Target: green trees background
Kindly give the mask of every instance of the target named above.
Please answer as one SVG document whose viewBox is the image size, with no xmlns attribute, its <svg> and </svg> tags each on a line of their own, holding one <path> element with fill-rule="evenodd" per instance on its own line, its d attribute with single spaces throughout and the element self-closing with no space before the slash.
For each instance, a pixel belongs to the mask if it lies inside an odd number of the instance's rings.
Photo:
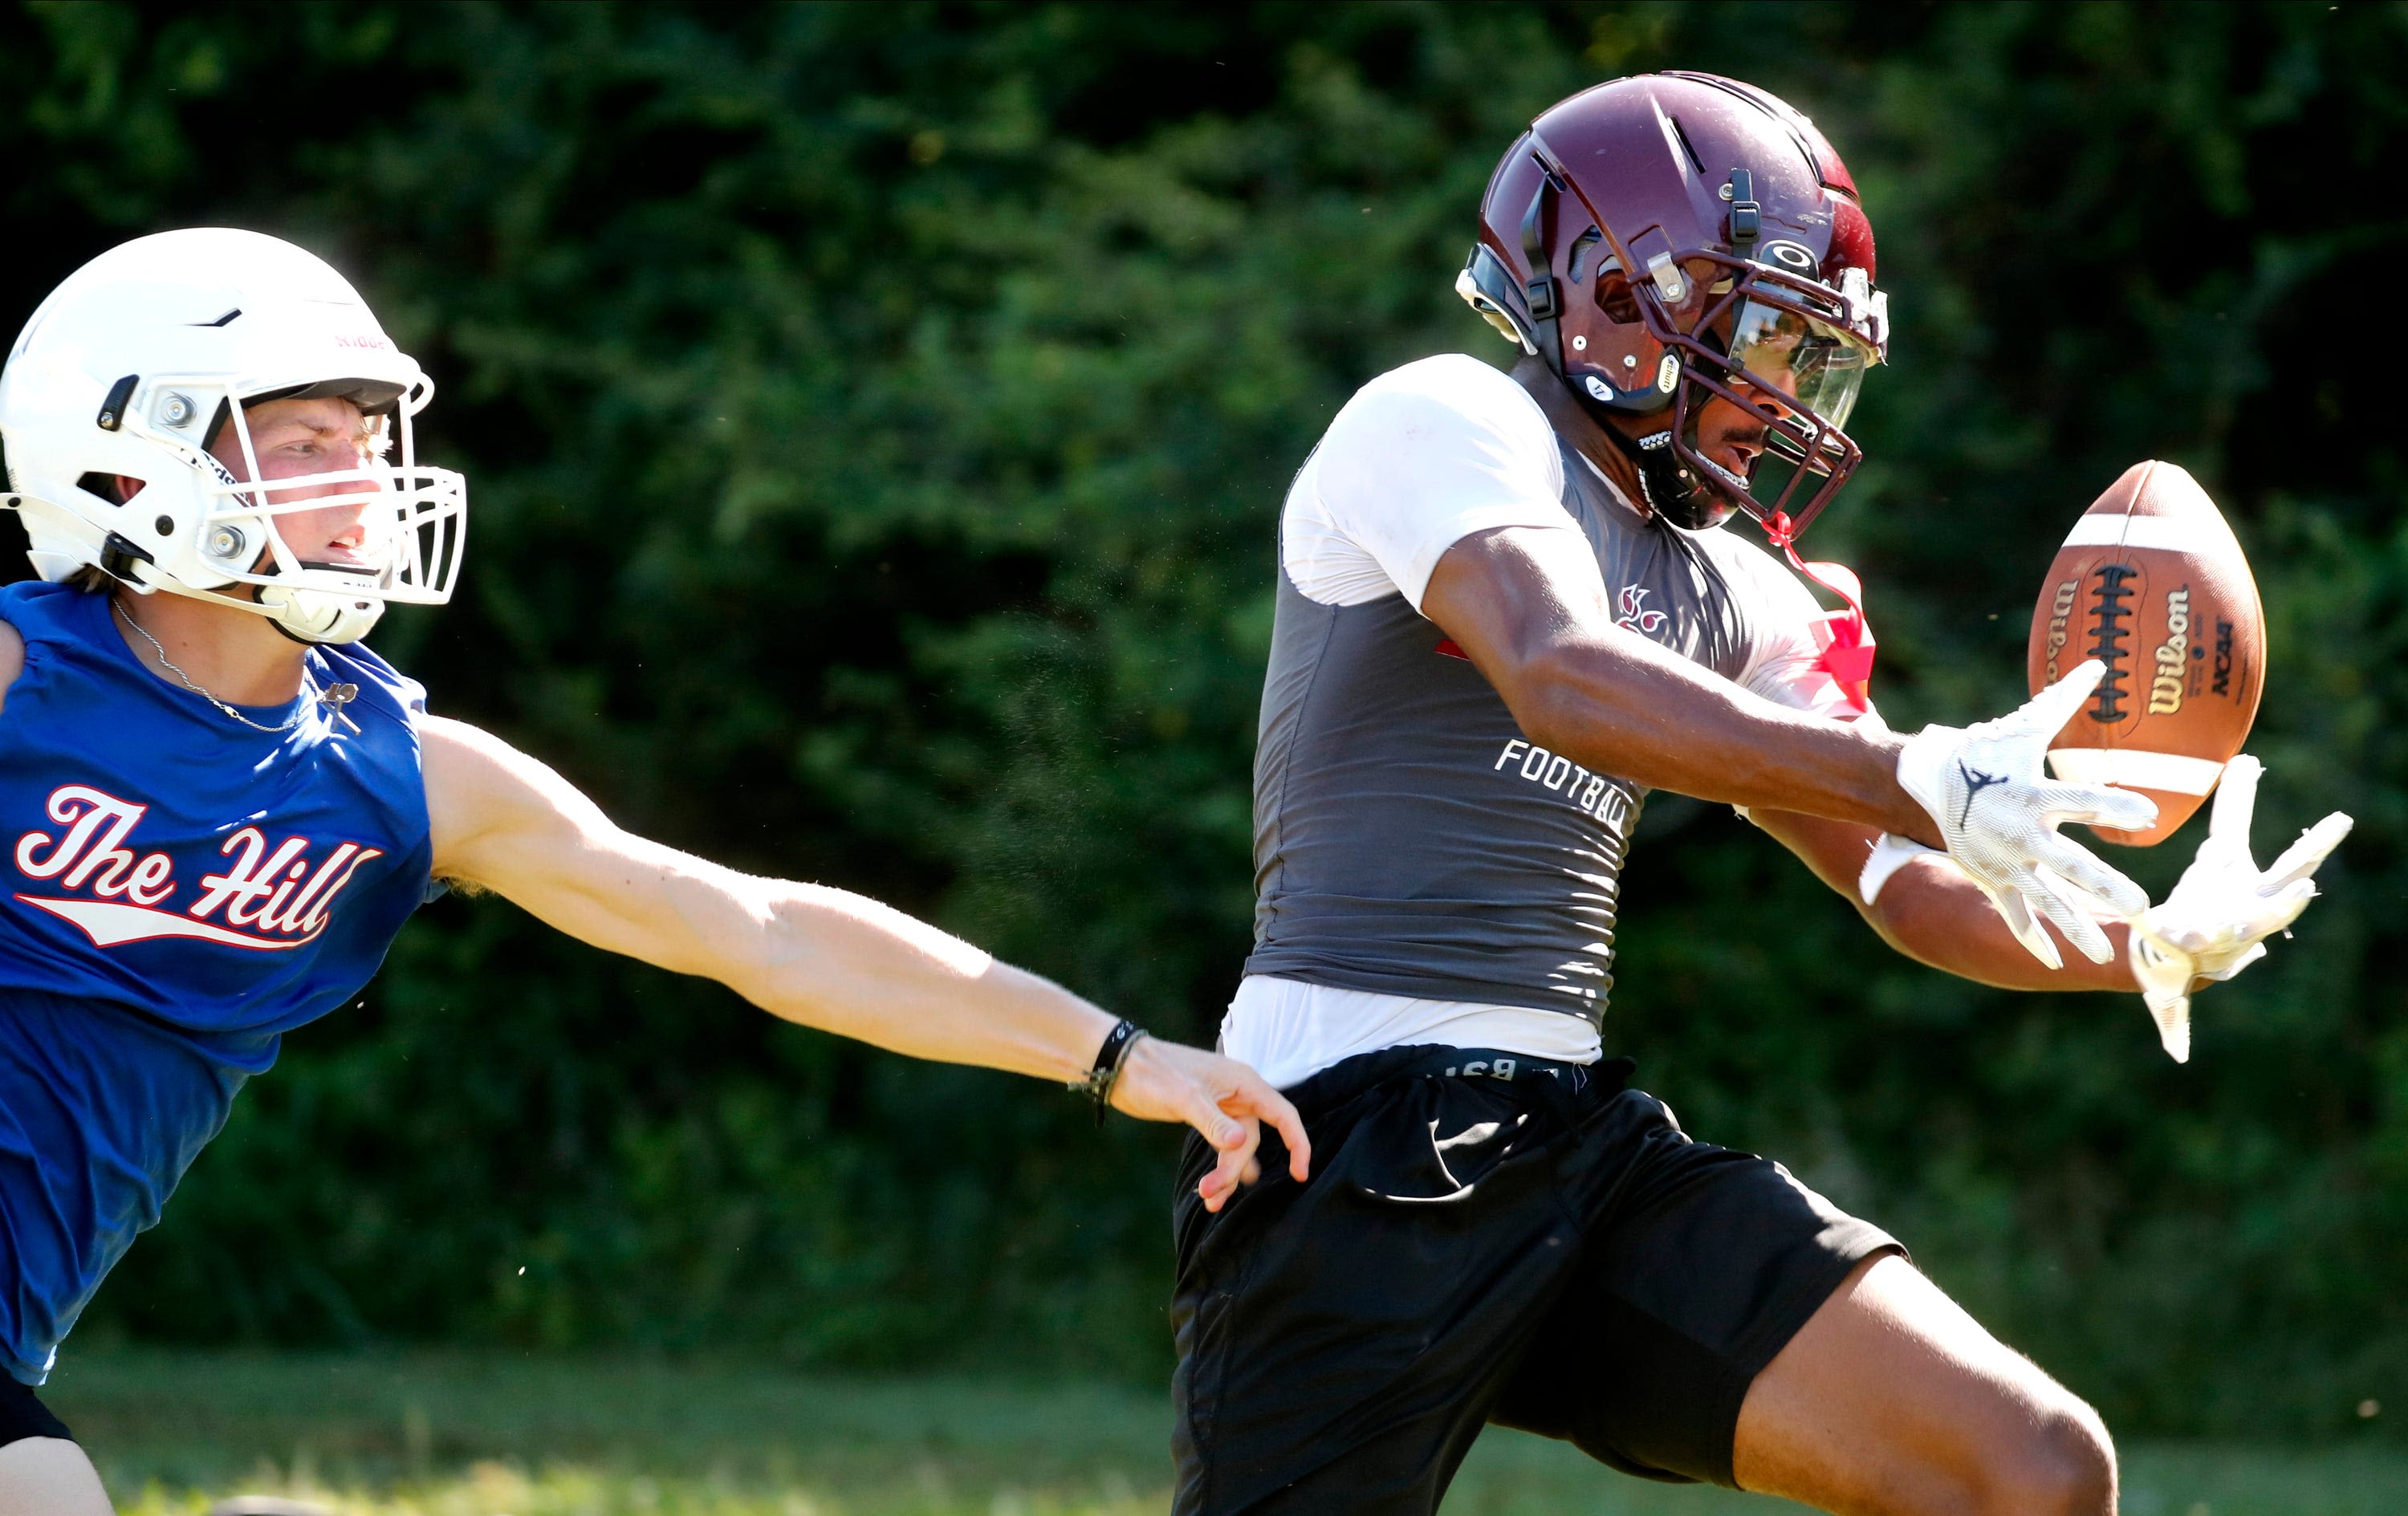
<svg viewBox="0 0 2408 1516">
<path fill-rule="evenodd" d="M 1763 82 L 1817 117 L 1865 186 L 1901 329 L 1859 415 L 1871 463 L 1813 541 L 1866 572 L 1884 650 L 1875 690 L 1894 725 L 1989 715 L 2015 698 L 2034 590 L 2065 522 L 2134 458 L 2173 457 L 2210 484 L 2255 558 L 2273 626 L 2260 834 L 2269 848 L 2333 806 L 2360 819 L 2295 942 L 2201 1004 L 2196 1061 L 2170 1065 L 2132 997 L 2014 997 L 1891 958 L 1839 899 L 1727 813 L 1665 799 L 1633 858 L 1610 1039 L 1706 1138 L 1763 1149 L 1898 1232 L 1971 1309 L 2135 1430 L 2382 1435 L 2408 1408 L 2408 1029 L 2397 969 L 2408 887 L 2408 556 L 2399 391 L 2383 330 L 2399 322 L 2408 7 L 2329 6 L 398 6 L 16 5 L 0 11 L 0 312 L 22 312 L 86 256 L 140 231 L 221 222 L 288 235 L 344 266 L 444 387 L 421 436 L 473 479 L 474 551 L 452 608 L 394 614 L 377 643 L 462 714 L 549 758 L 630 826 L 749 867 L 857 887 L 932 916 L 1164 1031 L 1208 1042 L 1247 943 L 1249 763 L 1282 489 L 1354 385 L 1432 350 L 1507 351 L 1449 293 L 1486 173 L 1522 122 L 1587 82 L 1657 66 L 1707 67 Z M 908 1064 L 769 1021 L 724 993 L 581 951 L 494 899 L 430 907 L 359 1005 L 299 1034 L 94 1306 L 85 1331 L 183 1340 L 490 1342 L 735 1350 L 812 1363 L 1162 1370 L 1170 1132 L 1119 1123 L 1098 1137 L 1068 1097 L 1003 1076 Z M 2166 884 L 2195 838 L 2118 861 Z"/>
</svg>

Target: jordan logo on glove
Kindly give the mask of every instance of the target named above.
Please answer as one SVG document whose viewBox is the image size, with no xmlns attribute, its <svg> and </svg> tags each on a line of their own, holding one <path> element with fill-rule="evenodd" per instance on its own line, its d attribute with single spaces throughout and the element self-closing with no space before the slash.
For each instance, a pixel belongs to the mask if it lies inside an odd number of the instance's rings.
<svg viewBox="0 0 2408 1516">
<path fill-rule="evenodd" d="M 1959 772 L 1967 781 L 1968 791 L 1964 806 L 1960 810 L 1959 826 L 1966 824 L 1973 799 L 1983 790 L 1992 785 L 2006 782 L 2006 776 L 1975 773 L 1960 763 L 1958 766 Z"/>
</svg>

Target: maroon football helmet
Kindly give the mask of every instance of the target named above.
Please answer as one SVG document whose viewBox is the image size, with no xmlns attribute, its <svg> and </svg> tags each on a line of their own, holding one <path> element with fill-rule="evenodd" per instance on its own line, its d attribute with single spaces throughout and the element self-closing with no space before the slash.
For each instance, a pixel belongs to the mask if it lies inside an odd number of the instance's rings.
<svg viewBox="0 0 2408 1516">
<path fill-rule="evenodd" d="M 1480 238 L 1455 288 L 1494 327 L 1550 365 L 1599 417 L 1663 418 L 1635 437 L 1605 427 L 1636 461 L 1651 508 L 1677 525 L 1701 530 L 1742 508 L 1784 545 L 1837 493 L 1862 456 L 1842 429 L 1867 368 L 1886 356 L 1886 296 L 1874 289 L 1874 239 L 1846 166 L 1808 119 L 1764 91 L 1712 74 L 1675 72 L 1613 80 L 1575 95 L 1543 113 L 1497 166 L 1483 204 Z M 1697 436 L 1699 415 L 1718 396 L 1764 424 L 1764 449 L 1744 478 L 1708 457 Z"/>
</svg>

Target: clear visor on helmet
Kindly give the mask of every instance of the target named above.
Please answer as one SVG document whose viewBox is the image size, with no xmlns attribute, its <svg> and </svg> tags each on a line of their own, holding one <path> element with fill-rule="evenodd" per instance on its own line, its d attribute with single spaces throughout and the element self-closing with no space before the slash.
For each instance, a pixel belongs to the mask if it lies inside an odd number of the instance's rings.
<svg viewBox="0 0 2408 1516">
<path fill-rule="evenodd" d="M 1727 361 L 1734 373 L 1744 370 L 1749 379 L 1770 387 L 1829 427 L 1843 429 L 1857 397 L 1871 355 L 1863 345 L 1824 322 L 1796 311 L 1751 298 L 1743 302 L 1733 322 Z"/>
</svg>

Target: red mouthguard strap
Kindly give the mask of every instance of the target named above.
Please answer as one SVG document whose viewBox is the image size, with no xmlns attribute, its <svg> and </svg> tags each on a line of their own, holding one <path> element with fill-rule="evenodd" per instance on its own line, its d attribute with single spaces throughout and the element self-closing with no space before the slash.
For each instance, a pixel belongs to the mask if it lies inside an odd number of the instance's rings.
<svg viewBox="0 0 2408 1516">
<path fill-rule="evenodd" d="M 1869 684 L 1877 645 L 1863 608 L 1862 583 L 1854 571 L 1837 563 L 1803 561 L 1794 547 L 1795 528 L 1785 512 L 1777 511 L 1762 524 L 1771 543 L 1783 551 L 1790 565 L 1809 580 L 1838 596 L 1846 605 L 1843 610 L 1827 612 L 1814 626 L 1814 634 L 1823 650 L 1814 665 L 1829 675 L 1859 713 L 1870 710 Z"/>
</svg>

